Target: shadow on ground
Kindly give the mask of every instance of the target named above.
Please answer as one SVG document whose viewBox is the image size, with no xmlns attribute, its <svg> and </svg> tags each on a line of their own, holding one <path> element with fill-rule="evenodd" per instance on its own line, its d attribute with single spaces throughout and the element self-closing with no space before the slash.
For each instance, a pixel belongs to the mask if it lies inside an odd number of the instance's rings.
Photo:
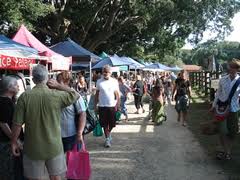
<svg viewBox="0 0 240 180">
<path fill-rule="evenodd" d="M 215 159 L 216 151 L 217 150 L 219 150 L 218 136 L 216 135 L 212 136 L 208 136 L 201 134 L 200 125 L 203 122 L 210 120 L 214 117 L 208 111 L 210 104 L 205 102 L 200 98 L 196 96 L 193 98 L 195 99 L 191 105 L 189 111 L 189 118 L 188 127 L 198 140 L 205 151 L 209 157 L 213 159 L 216 164 L 217 165 L 222 168 L 223 173 L 227 174 L 229 178 L 229 180 L 240 180 L 240 173 L 239 169 L 240 165 L 240 136 L 238 135 L 236 139 L 236 143 L 234 144 L 233 151 L 233 159 L 230 161 L 220 161 Z"/>
</svg>

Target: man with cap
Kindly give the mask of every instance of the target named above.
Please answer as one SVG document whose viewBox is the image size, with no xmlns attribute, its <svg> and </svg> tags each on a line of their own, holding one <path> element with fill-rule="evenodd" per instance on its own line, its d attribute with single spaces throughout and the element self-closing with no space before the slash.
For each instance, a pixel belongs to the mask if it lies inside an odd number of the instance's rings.
<svg viewBox="0 0 240 180">
<path fill-rule="evenodd" d="M 216 156 L 219 160 L 225 159 L 226 160 L 230 160 L 231 158 L 231 152 L 233 143 L 238 132 L 238 113 L 240 109 L 239 100 L 240 90 L 240 86 L 238 82 L 236 90 L 233 95 L 233 96 L 230 103 L 229 101 L 229 113 L 223 121 L 218 121 L 218 128 L 220 140 L 220 143 L 223 149 L 223 151 L 218 152 Z M 212 111 L 218 112 L 216 111 L 219 106 L 219 102 L 224 102 L 228 101 L 231 90 L 240 77 L 237 72 L 240 70 L 240 60 L 236 59 L 234 59 L 228 62 L 228 75 L 224 76 L 220 79 L 219 84 L 212 107 L 210 111 L 214 112 Z"/>
</svg>

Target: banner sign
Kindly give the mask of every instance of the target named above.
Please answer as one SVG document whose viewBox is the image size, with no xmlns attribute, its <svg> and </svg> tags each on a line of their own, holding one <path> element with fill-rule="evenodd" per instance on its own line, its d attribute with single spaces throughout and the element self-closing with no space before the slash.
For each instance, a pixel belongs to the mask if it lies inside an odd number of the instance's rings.
<svg viewBox="0 0 240 180">
<path fill-rule="evenodd" d="M 128 71 L 129 70 L 128 66 L 118 66 L 120 71 Z"/>
<path fill-rule="evenodd" d="M 35 59 L 23 58 L 9 56 L 1 55 L 0 53 L 0 69 L 4 69 L 17 70 L 29 70 L 30 68 L 30 64 L 34 64 L 35 63 Z"/>
<path fill-rule="evenodd" d="M 51 58 L 52 66 L 52 70 L 69 70 L 70 68 L 71 63 L 72 65 L 72 60 L 71 58 L 67 58 L 62 56 L 52 56 Z"/>
</svg>

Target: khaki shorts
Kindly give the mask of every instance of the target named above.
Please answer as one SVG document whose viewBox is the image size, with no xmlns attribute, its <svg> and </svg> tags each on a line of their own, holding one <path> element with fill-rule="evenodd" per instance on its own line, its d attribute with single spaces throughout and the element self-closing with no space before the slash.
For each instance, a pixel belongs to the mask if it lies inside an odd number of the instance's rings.
<svg viewBox="0 0 240 180">
<path fill-rule="evenodd" d="M 63 153 L 49 160 L 32 160 L 25 155 L 24 154 L 23 159 L 24 175 L 26 178 L 35 179 L 42 179 L 47 178 L 50 174 L 50 176 L 54 176 L 61 175 L 65 173 L 67 168 L 66 167 L 66 161 L 65 156 Z"/>
<path fill-rule="evenodd" d="M 238 128 L 238 113 L 240 112 L 230 112 L 226 120 L 223 121 L 219 123 L 219 132 L 221 135 L 225 135 L 229 137 L 230 138 L 234 139 L 237 134 L 239 129 Z"/>
</svg>

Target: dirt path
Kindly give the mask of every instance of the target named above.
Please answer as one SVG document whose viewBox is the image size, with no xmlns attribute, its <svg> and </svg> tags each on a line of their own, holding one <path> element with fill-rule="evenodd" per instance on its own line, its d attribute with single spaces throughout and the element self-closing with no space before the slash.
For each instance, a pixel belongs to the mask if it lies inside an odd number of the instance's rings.
<svg viewBox="0 0 240 180">
<path fill-rule="evenodd" d="M 111 148 L 107 149 L 103 147 L 104 141 L 103 137 L 98 138 L 94 137 L 90 134 L 86 139 L 87 147 L 90 152 L 92 168 L 92 180 L 227 180 L 227 178 L 220 174 L 221 170 L 207 157 L 197 141 L 189 130 L 176 122 L 176 114 L 174 109 L 170 104 L 166 109 L 168 120 L 161 126 L 155 127 L 152 123 L 148 121 L 146 117 L 148 113 L 138 115 L 132 114 L 136 111 L 132 102 L 128 106 L 130 121 L 127 123 L 120 123 L 115 129 L 112 135 L 113 137 L 113 144 Z"/>
</svg>

